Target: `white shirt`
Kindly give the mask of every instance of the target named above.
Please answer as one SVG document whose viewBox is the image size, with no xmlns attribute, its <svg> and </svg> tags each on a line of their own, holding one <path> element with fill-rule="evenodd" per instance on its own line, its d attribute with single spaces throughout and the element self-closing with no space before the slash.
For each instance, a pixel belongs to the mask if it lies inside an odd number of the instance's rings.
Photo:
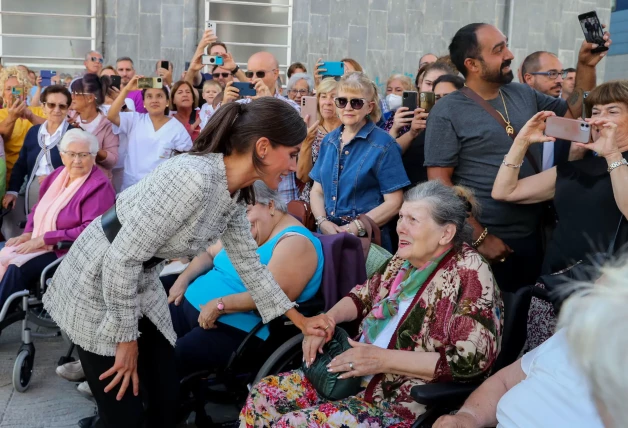
<svg viewBox="0 0 628 428">
<path fill-rule="evenodd" d="M 212 105 L 208 103 L 203 104 L 203 105 L 200 110 L 199 117 L 201 120 L 200 126 L 201 130 L 204 129 L 204 128 L 215 111 Z"/>
<path fill-rule="evenodd" d="M 125 98 L 125 104 L 127 107 L 128 111 L 133 112 L 137 111 L 136 110 L 134 101 L 130 98 Z M 105 115 L 107 115 L 111 107 L 111 105 L 106 105 L 102 104 L 99 108 L 101 112 Z"/>
<path fill-rule="evenodd" d="M 88 123 L 84 123 L 79 120 L 80 127 L 93 135 L 97 128 L 104 117 L 102 113 L 99 113 L 92 121 Z"/>
<path fill-rule="evenodd" d="M 46 176 L 52 173 L 54 169 L 49 165 L 45 155 L 41 157 L 41 158 L 35 170 L 35 176 Z M 62 133 L 63 129 L 63 124 L 60 125 L 54 133 L 53 135 L 50 135 L 48 131 L 46 126 L 42 124 L 40 131 L 44 138 L 44 143 L 46 147 L 50 147 L 54 136 L 55 138 Z"/>
<path fill-rule="evenodd" d="M 128 139 L 126 151 L 124 158 L 124 172 L 121 191 L 135 184 L 152 171 L 163 162 L 173 156 L 175 150 L 180 151 L 189 151 L 193 145 L 189 134 L 183 125 L 177 120 L 171 118 L 156 132 L 148 114 L 132 112 L 122 112 L 120 116 L 120 126 L 112 126 L 113 132 L 120 135 L 126 135 Z"/>
<path fill-rule="evenodd" d="M 504 395 L 500 400 L 497 407 L 498 428 L 526 428 L 530 427 L 541 428 L 567 427 L 572 428 L 604 428 L 590 395 L 590 391 L 585 378 L 572 362 L 564 330 L 559 330 L 555 335 L 521 359 L 521 367 L 527 377 Z"/>
<path fill-rule="evenodd" d="M 543 143 L 542 152 L 542 171 L 552 168 L 554 164 L 555 143 L 551 141 Z"/>
</svg>

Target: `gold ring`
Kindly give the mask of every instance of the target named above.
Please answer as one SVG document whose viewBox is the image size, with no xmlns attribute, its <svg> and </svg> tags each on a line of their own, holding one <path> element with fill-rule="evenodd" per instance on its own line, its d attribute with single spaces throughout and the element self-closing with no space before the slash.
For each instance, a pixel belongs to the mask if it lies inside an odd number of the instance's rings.
<svg viewBox="0 0 628 428">
<path fill-rule="evenodd" d="M 328 330 L 330 326 L 328 324 L 324 329 L 324 331 L 327 331 Z"/>
<path fill-rule="evenodd" d="M 498 261 L 503 263 L 504 261 L 505 263 L 506 258 L 505 257 L 501 259 Z"/>
</svg>

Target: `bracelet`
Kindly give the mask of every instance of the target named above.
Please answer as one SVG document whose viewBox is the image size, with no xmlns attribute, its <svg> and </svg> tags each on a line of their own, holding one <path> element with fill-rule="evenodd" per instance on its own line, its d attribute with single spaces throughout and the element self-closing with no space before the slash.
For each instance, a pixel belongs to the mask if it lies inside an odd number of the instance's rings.
<svg viewBox="0 0 628 428">
<path fill-rule="evenodd" d="M 620 160 L 622 161 L 617 161 L 610 164 L 607 171 L 609 172 L 607 173 L 611 173 L 612 171 L 620 166 L 624 165 L 628 166 L 628 161 L 625 159 Z"/>
<path fill-rule="evenodd" d="M 320 226 L 323 222 L 328 220 L 329 219 L 325 216 L 320 216 L 315 218 L 315 223 L 317 227 L 321 227 Z"/>
<path fill-rule="evenodd" d="M 230 72 L 232 73 L 230 74 L 235 75 L 240 69 L 239 67 L 236 63 L 236 68 Z"/>
<path fill-rule="evenodd" d="M 488 234 L 488 229 L 486 228 L 485 227 L 482 233 L 478 238 L 477 240 L 472 243 L 472 247 L 477 248 L 482 244 Z"/>
<path fill-rule="evenodd" d="M 506 162 L 505 160 L 507 155 L 506 156 L 505 154 L 504 159 L 501 164 L 507 167 L 518 169 L 519 168 L 523 165 L 523 161 L 519 164 L 511 164 Z"/>
</svg>

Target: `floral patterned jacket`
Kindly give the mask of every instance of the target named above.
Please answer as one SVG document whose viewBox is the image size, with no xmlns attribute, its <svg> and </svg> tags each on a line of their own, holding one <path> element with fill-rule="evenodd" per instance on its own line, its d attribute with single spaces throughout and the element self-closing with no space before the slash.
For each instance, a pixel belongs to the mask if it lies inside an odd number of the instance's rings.
<svg viewBox="0 0 628 428">
<path fill-rule="evenodd" d="M 441 262 L 433 273 L 420 288 L 400 322 L 389 344 L 388 349 L 422 352 L 438 352 L 440 356 L 432 382 L 477 380 L 488 376 L 500 349 L 503 320 L 503 304 L 500 293 L 488 264 L 473 248 L 465 244 L 459 252 L 451 251 Z M 364 393 L 365 400 L 397 414 L 405 419 L 414 419 L 424 412 L 424 406 L 414 401 L 409 393 L 412 387 L 426 383 L 420 379 L 394 374 L 378 374 L 371 379 Z M 369 281 L 352 289 L 349 296 L 357 306 L 359 320 L 363 319 L 370 311 L 374 304 L 387 296 L 390 288 L 404 261 L 396 256 L 389 263 L 383 274 L 375 274 Z"/>
</svg>

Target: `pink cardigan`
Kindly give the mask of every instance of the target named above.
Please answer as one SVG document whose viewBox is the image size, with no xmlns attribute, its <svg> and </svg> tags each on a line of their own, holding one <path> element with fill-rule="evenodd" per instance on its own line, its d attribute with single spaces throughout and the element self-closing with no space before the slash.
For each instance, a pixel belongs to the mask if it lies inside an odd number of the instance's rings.
<svg viewBox="0 0 628 428">
<path fill-rule="evenodd" d="M 115 192 L 110 181 L 100 169 L 94 166 L 89 176 L 70 201 L 60 212 L 57 219 L 57 230 L 45 233 L 44 238 L 45 245 L 54 245 L 61 241 L 75 241 L 83 230 L 96 218 L 108 210 L 115 202 Z M 55 179 L 65 167 L 62 166 L 58 168 L 43 181 L 40 188 L 40 200 Z M 28 217 L 25 233 L 32 233 L 34 214 L 39 204 L 34 206 Z M 62 255 L 68 251 L 56 251 L 57 257 Z"/>
<path fill-rule="evenodd" d="M 97 166 L 101 169 L 110 180 L 112 179 L 112 170 L 118 161 L 119 135 L 114 134 L 112 128 L 112 124 L 105 115 L 101 120 L 99 125 L 94 132 L 94 134 L 98 140 L 99 144 L 99 149 L 107 151 L 107 156 L 104 160 L 97 162 Z"/>
</svg>

